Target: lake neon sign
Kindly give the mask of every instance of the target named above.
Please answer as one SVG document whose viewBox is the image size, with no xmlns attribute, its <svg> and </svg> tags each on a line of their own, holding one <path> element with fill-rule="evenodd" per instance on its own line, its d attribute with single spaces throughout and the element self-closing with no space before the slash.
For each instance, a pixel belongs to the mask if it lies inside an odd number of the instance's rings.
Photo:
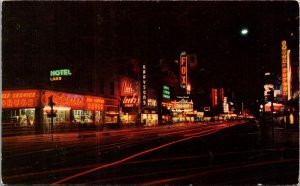
<svg viewBox="0 0 300 186">
<path fill-rule="evenodd" d="M 72 75 L 72 74 L 70 69 L 59 69 L 57 70 L 51 70 L 50 73 L 50 81 L 59 81 L 63 79 L 63 77 L 67 77 Z"/>
</svg>

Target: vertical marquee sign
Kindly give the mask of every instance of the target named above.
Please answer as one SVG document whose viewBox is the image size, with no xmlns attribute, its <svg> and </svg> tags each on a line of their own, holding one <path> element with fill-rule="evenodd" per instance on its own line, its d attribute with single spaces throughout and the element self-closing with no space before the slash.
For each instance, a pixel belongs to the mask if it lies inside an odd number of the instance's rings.
<svg viewBox="0 0 300 186">
<path fill-rule="evenodd" d="M 218 93 L 217 88 L 212 88 L 212 107 L 214 107 L 218 105 Z"/>
<path fill-rule="evenodd" d="M 147 78 L 146 69 L 146 65 L 143 64 L 142 67 L 142 105 L 145 106 L 147 105 Z"/>
<path fill-rule="evenodd" d="M 288 66 L 287 61 L 287 45 L 286 40 L 283 40 L 281 43 L 281 50 L 282 66 L 282 98 L 284 103 L 288 102 L 287 101 L 288 91 L 288 80 L 287 76 L 288 72 L 287 67 Z"/>
<path fill-rule="evenodd" d="M 183 51 L 180 56 L 180 86 L 185 89 L 187 85 L 187 53 Z"/>
</svg>

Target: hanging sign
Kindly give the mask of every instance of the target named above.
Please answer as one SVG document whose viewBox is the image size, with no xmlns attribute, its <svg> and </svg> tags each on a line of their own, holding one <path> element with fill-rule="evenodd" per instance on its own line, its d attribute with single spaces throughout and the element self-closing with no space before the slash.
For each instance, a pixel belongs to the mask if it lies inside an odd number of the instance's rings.
<svg viewBox="0 0 300 186">
<path fill-rule="evenodd" d="M 182 88 L 186 88 L 187 84 L 187 58 L 188 60 L 186 52 L 182 52 L 180 56 L 180 85 Z"/>
<path fill-rule="evenodd" d="M 281 43 L 281 50 L 282 66 L 282 98 L 284 103 L 288 102 L 287 101 L 288 91 L 288 71 L 287 67 L 288 69 L 287 60 L 287 44 L 285 40 L 284 39 Z"/>
</svg>

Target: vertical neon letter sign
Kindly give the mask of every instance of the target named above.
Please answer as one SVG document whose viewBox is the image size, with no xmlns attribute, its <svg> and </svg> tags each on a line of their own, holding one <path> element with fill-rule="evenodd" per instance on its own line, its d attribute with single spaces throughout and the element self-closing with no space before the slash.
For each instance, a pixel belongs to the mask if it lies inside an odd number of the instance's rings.
<svg viewBox="0 0 300 186">
<path fill-rule="evenodd" d="M 186 52 L 182 52 L 180 56 L 180 85 L 182 88 L 186 88 L 187 84 L 187 56 Z"/>
<path fill-rule="evenodd" d="M 287 72 L 288 74 L 287 65 L 287 44 L 285 40 L 284 39 L 281 43 L 281 48 L 282 64 L 282 98 L 284 103 L 288 102 L 287 101 L 288 91 L 288 83 Z"/>
<path fill-rule="evenodd" d="M 147 104 L 147 89 L 146 82 L 147 84 L 146 69 L 146 65 L 142 65 L 142 102 L 143 106 L 146 106 Z"/>
</svg>

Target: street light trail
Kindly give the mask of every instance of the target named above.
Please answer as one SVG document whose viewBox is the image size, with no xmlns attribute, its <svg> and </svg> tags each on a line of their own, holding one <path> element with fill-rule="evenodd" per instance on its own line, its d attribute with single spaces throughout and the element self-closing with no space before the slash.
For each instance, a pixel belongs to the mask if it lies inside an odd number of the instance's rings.
<svg viewBox="0 0 300 186">
<path fill-rule="evenodd" d="M 211 174 L 224 172 L 227 171 L 232 171 L 242 169 L 257 167 L 262 166 L 266 166 L 274 164 L 281 164 L 293 162 L 297 162 L 300 160 L 296 158 L 297 159 L 278 160 L 273 160 L 260 162 L 256 162 L 244 165 L 231 166 L 228 168 L 221 168 L 203 172 L 190 175 L 186 176 L 177 177 L 169 178 L 158 180 L 153 181 L 144 183 L 141 185 L 154 185 L 171 183 L 175 181 L 191 179 L 192 178 L 198 177 Z"/>
<path fill-rule="evenodd" d="M 188 137 L 171 142 L 148 150 L 143 151 L 128 157 L 118 161 L 104 165 L 97 167 L 93 169 L 76 174 L 63 179 L 55 182 L 51 184 L 60 184 L 73 179 L 90 173 L 104 168 L 110 167 L 115 165 L 120 164 L 124 162 L 134 158 L 160 149 L 177 143 L 189 140 L 196 137 L 201 137 L 199 136 L 192 136 Z M 219 128 L 212 130 L 211 130 L 207 133 L 204 135 L 208 135 L 223 129 L 222 126 L 219 130 Z"/>
<path fill-rule="evenodd" d="M 134 154 L 138 152 L 134 146 L 138 146 L 140 151 L 149 149 L 153 147 L 155 143 L 149 143 L 152 141 L 157 141 L 158 145 L 162 144 L 157 140 L 162 137 L 158 135 L 163 133 L 168 134 L 165 143 L 178 139 L 183 138 L 185 134 L 197 133 L 197 131 L 203 131 L 204 133 L 214 129 L 220 129 L 221 122 L 218 122 L 218 124 L 202 126 L 194 123 L 188 123 L 185 125 L 177 124 L 170 126 L 161 126 L 152 128 L 128 129 L 119 131 L 115 130 L 108 136 L 103 136 L 102 132 L 96 132 L 96 138 L 78 139 L 78 133 L 67 133 L 62 136 L 61 134 L 55 137 L 55 143 L 48 143 L 47 135 L 45 136 L 37 136 L 39 138 L 22 136 L 20 139 L 18 136 L 18 141 L 22 142 L 22 139 L 26 139 L 25 146 L 21 144 L 17 150 L 13 153 L 4 153 L 5 159 L 10 161 L 6 161 L 12 168 L 10 172 L 5 172 L 5 175 L 22 175 L 17 172 L 23 172 L 28 174 L 36 172 L 43 172 L 45 169 L 45 165 L 49 172 L 55 173 L 55 169 L 60 166 L 64 166 L 65 168 L 70 167 L 70 171 L 65 171 L 64 174 L 75 174 L 72 168 L 81 156 L 84 156 L 87 161 L 89 161 L 90 165 L 94 165 L 97 163 L 107 163 L 110 153 L 126 150 L 124 151 L 131 152 Z M 37 155 L 40 154 L 39 157 L 43 157 L 49 154 L 53 154 L 47 164 L 44 158 L 39 158 L 34 160 L 29 158 L 31 156 Z M 10 156 L 18 156 L 18 165 L 26 168 L 22 171 L 17 171 L 14 163 L 14 158 Z M 127 153 L 127 155 L 124 154 L 116 156 L 119 160 L 131 155 Z M 37 166 L 33 169 L 25 166 L 31 163 L 35 164 L 38 162 Z M 30 145 L 33 152 L 33 154 L 26 152 Z M 183 133 L 171 134 L 172 132 L 176 132 L 186 130 Z M 59 145 L 54 149 L 52 144 Z M 39 146 L 35 146 L 37 138 Z M 10 146 L 11 143 L 7 143 L 6 148 Z M 50 182 L 54 182 L 56 178 L 53 178 Z M 95 162 L 99 159 L 102 162 Z M 91 132 L 85 132 L 88 134 Z M 58 153 L 56 155 L 52 153 Z M 60 153 L 64 153 L 61 156 Z M 66 158 L 68 157 L 74 157 L 72 158 Z M 12 181 L 16 182 L 17 180 Z"/>
<path fill-rule="evenodd" d="M 104 165 L 100 166 L 90 170 L 73 175 L 58 181 L 57 181 L 52 184 L 60 184 L 70 180 L 84 175 L 101 169 L 113 166 L 124 162 L 134 158 L 150 152 L 163 148 L 167 146 L 169 146 L 173 144 L 188 140 L 194 138 L 192 137 L 187 137 L 189 138 L 185 138 L 168 143 L 155 148 L 144 151 L 133 155 L 118 161 Z"/>
<path fill-rule="evenodd" d="M 17 146 L 15 150 L 10 149 L 8 153 L 12 155 L 7 157 L 8 158 L 12 158 L 18 156 L 23 156 L 41 152 L 46 151 L 56 150 L 58 144 L 60 143 L 52 144 L 54 143 L 46 144 L 42 143 L 38 145 L 33 146 L 38 149 L 37 150 L 28 152 L 25 147 L 23 153 L 16 153 L 16 151 L 20 151 L 20 145 Z M 138 140 L 135 138 L 139 135 L 143 136 L 146 135 L 153 134 L 157 135 L 157 131 L 147 131 L 149 130 L 143 131 L 145 130 L 139 131 L 131 131 L 127 129 L 125 130 L 120 131 L 122 132 L 113 131 L 113 133 L 120 133 L 122 134 L 116 136 L 125 136 L 123 137 L 128 138 L 129 133 L 134 138 L 133 142 L 134 141 Z M 160 132 L 159 136 L 163 136 L 167 135 L 184 133 L 187 131 L 199 130 L 198 126 L 195 127 L 191 129 L 180 130 L 180 127 L 178 130 L 180 131 L 170 132 L 165 128 L 163 128 L 164 130 Z M 124 143 L 128 143 L 128 141 L 126 142 L 119 142 L 112 144 L 101 145 L 101 147 L 107 146 L 110 148 L 115 148 L 111 146 L 122 146 L 127 145 Z M 26 138 L 28 141 L 29 139 L 36 140 L 36 138 L 33 138 L 25 136 L 19 139 L 25 146 L 26 142 Z M 77 144 L 75 145 L 77 148 L 73 150 L 76 151 L 84 150 L 85 146 L 84 145 L 82 150 Z M 72 136 L 74 137 L 74 133 L 70 133 L 72 134 L 65 134 L 64 138 L 65 137 Z M 115 137 L 117 137 L 115 136 L 108 136 L 108 138 Z M 103 137 L 98 135 L 97 137 L 99 138 Z M 70 138 L 70 140 L 74 140 L 74 138 Z M 122 133 L 126 131 L 126 134 Z M 217 127 L 215 126 L 209 126 L 212 127 Z M 41 139 L 39 138 L 41 142 L 42 141 Z M 60 136 L 60 135 L 61 134 L 57 135 Z M 72 143 L 72 141 L 69 142 Z M 101 131 L 100 134 L 102 133 Z M 75 136 L 77 135 L 76 133 Z"/>
</svg>

